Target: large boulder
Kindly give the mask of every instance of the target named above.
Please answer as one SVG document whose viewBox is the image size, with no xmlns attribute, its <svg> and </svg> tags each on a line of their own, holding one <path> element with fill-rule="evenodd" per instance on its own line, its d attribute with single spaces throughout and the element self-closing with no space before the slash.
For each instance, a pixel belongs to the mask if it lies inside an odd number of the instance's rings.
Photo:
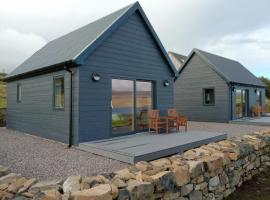
<svg viewBox="0 0 270 200">
<path fill-rule="evenodd" d="M 231 141 L 227 140 L 222 140 L 224 141 L 221 141 L 215 144 L 219 146 L 220 151 L 221 151 L 227 155 L 228 156 L 230 160 L 234 161 L 239 159 L 240 157 L 240 149 L 238 145 Z"/>
<path fill-rule="evenodd" d="M 244 141 L 248 143 L 253 146 L 253 147 L 255 150 L 259 150 L 265 147 L 266 146 L 266 142 L 263 140 L 253 135 L 254 136 L 250 135 L 245 135 L 242 137 L 243 141 Z"/>
<path fill-rule="evenodd" d="M 136 178 L 135 174 L 131 173 L 128 168 L 124 168 L 126 169 L 119 170 L 115 172 L 116 176 L 117 177 L 125 181 L 127 181 L 131 179 L 136 179 Z"/>
<path fill-rule="evenodd" d="M 55 180 L 43 181 L 41 181 L 39 182 L 30 187 L 29 191 L 30 193 L 34 193 L 34 194 L 40 191 L 53 190 L 60 190 L 61 188 L 61 186 L 62 180 L 58 179 Z"/>
<path fill-rule="evenodd" d="M 204 166 L 203 161 L 194 161 L 191 160 L 187 161 L 187 163 L 189 167 L 189 171 L 191 175 L 191 178 L 195 178 L 204 173 L 205 171 L 205 170 Z"/>
<path fill-rule="evenodd" d="M 57 190 L 47 190 L 45 191 L 36 193 L 33 199 L 34 200 L 62 200 L 62 197 L 59 191 Z"/>
<path fill-rule="evenodd" d="M 153 166 L 153 169 L 157 168 L 157 169 L 161 171 L 162 169 L 163 171 L 169 169 L 171 166 L 171 161 L 167 158 L 160 158 L 162 159 L 158 159 L 150 162 Z"/>
<path fill-rule="evenodd" d="M 117 200 L 129 200 L 130 198 L 128 190 L 125 188 L 123 188 L 119 190 L 118 196 Z"/>
<path fill-rule="evenodd" d="M 241 169 L 237 169 L 239 170 L 229 170 L 227 174 L 229 181 L 230 186 L 233 187 L 239 184 L 241 177 L 243 173 L 243 170 Z"/>
<path fill-rule="evenodd" d="M 205 170 L 211 175 L 209 176 L 214 176 L 222 172 L 223 168 L 223 161 L 222 157 L 216 156 L 210 155 L 212 156 L 206 156 L 200 159 L 202 161 L 204 161 L 205 165 Z"/>
<path fill-rule="evenodd" d="M 93 176 L 87 177 L 89 176 L 82 177 L 81 182 L 81 187 L 80 189 L 82 190 L 89 189 L 97 185 L 102 184 L 108 184 L 110 181 L 108 179 L 101 175 L 97 175 L 99 176 Z"/>
<path fill-rule="evenodd" d="M 113 184 L 110 184 L 111 188 L 111 194 L 113 199 L 117 198 L 118 194 L 119 194 L 119 190 L 117 186 Z"/>
<path fill-rule="evenodd" d="M 68 177 L 64 183 L 63 184 L 63 190 L 65 193 L 70 192 L 72 192 L 80 190 L 81 185 L 80 187 L 80 185 L 82 177 L 79 175 L 75 176 L 72 176 Z"/>
<path fill-rule="evenodd" d="M 170 157 L 169 158 L 172 164 L 173 169 L 174 168 L 180 166 L 186 165 L 185 158 L 184 160 L 183 155 L 177 154 L 178 155 L 174 155 Z"/>
<path fill-rule="evenodd" d="M 17 193 L 21 194 L 22 193 L 26 192 L 29 188 L 37 182 L 37 179 L 33 178 L 28 180 L 24 183 L 23 187 L 20 188 Z"/>
<path fill-rule="evenodd" d="M 212 191 L 217 190 L 220 185 L 220 181 L 219 176 L 216 176 L 212 178 L 209 180 L 209 191 Z"/>
<path fill-rule="evenodd" d="M 90 189 L 83 190 L 79 191 L 72 192 L 70 197 L 71 197 L 72 200 L 112 200 L 111 186 L 108 184 L 103 184 L 96 186 Z"/>
<path fill-rule="evenodd" d="M 20 188 L 22 188 L 27 180 L 25 177 L 20 177 L 22 178 L 19 178 L 15 181 L 9 185 L 9 188 L 8 186 L 7 191 L 13 193 L 17 193 Z"/>
<path fill-rule="evenodd" d="M 165 200 L 176 200 L 177 199 L 178 200 L 180 196 L 180 192 L 176 190 L 172 191 L 165 191 L 162 199 Z"/>
<path fill-rule="evenodd" d="M 0 199 L 4 200 L 8 199 L 12 199 L 15 195 L 11 193 L 5 192 L 7 191 L 1 191 L 0 189 Z"/>
<path fill-rule="evenodd" d="M 139 171 L 143 172 L 148 171 L 153 169 L 152 163 L 151 165 L 149 162 L 143 161 L 141 161 L 137 163 L 136 162 L 135 166 Z"/>
<path fill-rule="evenodd" d="M 154 186 L 155 184 L 155 188 L 157 191 L 166 190 L 172 190 L 172 189 L 174 186 L 174 180 L 173 173 L 170 171 L 162 171 L 164 172 L 159 172 L 158 174 L 151 176 L 151 177 L 153 181 Z"/>
<path fill-rule="evenodd" d="M 229 181 L 229 179 L 226 173 L 224 172 L 222 173 L 221 173 L 219 177 L 221 185 L 226 185 Z"/>
<path fill-rule="evenodd" d="M 195 190 L 204 190 L 208 185 L 208 183 L 207 182 L 203 182 L 199 184 L 198 183 L 195 187 Z"/>
<path fill-rule="evenodd" d="M 182 186 L 190 182 L 190 174 L 188 165 L 183 165 L 185 166 L 179 166 L 175 167 L 173 171 L 174 173 L 174 180 L 177 186 Z"/>
<path fill-rule="evenodd" d="M 147 175 L 140 171 L 136 173 L 136 180 L 143 182 L 153 182 L 153 178 L 152 180 L 151 176 Z"/>
<path fill-rule="evenodd" d="M 118 187 L 119 188 L 125 188 L 127 186 L 126 182 L 121 179 L 118 177 L 114 177 L 111 181 L 111 183 Z"/>
<path fill-rule="evenodd" d="M 13 182 L 17 179 L 21 177 L 21 175 L 13 173 L 11 173 L 1 177 L 0 178 L 0 185 L 4 184 L 5 183 L 9 184 Z"/>
<path fill-rule="evenodd" d="M 201 191 L 194 191 L 190 193 L 189 196 L 189 200 L 202 200 L 203 196 Z"/>
<path fill-rule="evenodd" d="M 264 141 L 268 147 L 270 144 L 270 136 L 266 134 L 266 135 L 260 133 L 254 132 L 256 133 L 251 134 L 258 138 Z"/>
<path fill-rule="evenodd" d="M 188 195 L 192 190 L 193 192 L 193 188 L 194 188 L 193 184 L 188 184 L 181 187 L 181 195 L 184 196 Z"/>
<path fill-rule="evenodd" d="M 211 156 L 215 156 L 220 157 L 223 159 L 223 165 L 228 165 L 230 162 L 230 160 L 227 154 L 223 153 L 221 150 L 216 150 L 218 149 L 213 147 L 215 143 L 213 143 L 211 144 L 202 146 L 201 148 L 209 151 L 210 153 L 211 151 Z M 220 149 L 220 147 L 218 148 Z"/>
<path fill-rule="evenodd" d="M 205 198 L 205 200 L 215 200 L 215 195 L 212 193 L 208 193 Z"/>
<path fill-rule="evenodd" d="M 127 189 L 129 193 L 130 199 L 131 200 L 149 200 L 153 199 L 154 188 L 152 184 L 147 182 L 142 182 L 135 180 L 131 180 L 128 182 L 128 186 Z"/>
<path fill-rule="evenodd" d="M 31 199 L 24 196 L 17 196 L 11 199 L 14 200 L 29 200 Z"/>
</svg>

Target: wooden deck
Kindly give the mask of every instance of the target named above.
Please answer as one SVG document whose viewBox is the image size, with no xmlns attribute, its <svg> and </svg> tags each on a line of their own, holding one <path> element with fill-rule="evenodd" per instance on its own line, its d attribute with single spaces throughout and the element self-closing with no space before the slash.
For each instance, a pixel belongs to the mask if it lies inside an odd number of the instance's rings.
<svg viewBox="0 0 270 200">
<path fill-rule="evenodd" d="M 144 160 L 147 161 L 156 159 L 174 154 L 180 153 L 189 149 L 201 146 L 202 145 L 226 139 L 227 135 L 222 133 L 215 133 L 195 131 L 191 131 L 187 132 L 176 133 L 162 134 L 140 133 L 133 135 L 128 136 L 116 137 L 108 139 L 82 143 L 79 144 L 79 148 L 88 152 L 118 160 L 129 163 L 133 163 Z"/>
<path fill-rule="evenodd" d="M 270 126 L 270 116 L 266 116 L 262 117 L 248 118 L 243 118 L 235 120 L 230 121 L 230 123 L 235 124 L 243 124 L 250 125 L 265 126 Z"/>
</svg>

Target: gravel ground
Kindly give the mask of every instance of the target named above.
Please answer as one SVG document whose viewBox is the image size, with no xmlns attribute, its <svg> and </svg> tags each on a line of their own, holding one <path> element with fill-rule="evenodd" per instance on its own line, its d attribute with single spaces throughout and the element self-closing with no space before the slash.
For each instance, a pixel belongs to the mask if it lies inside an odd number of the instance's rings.
<svg viewBox="0 0 270 200">
<path fill-rule="evenodd" d="M 74 147 L 68 149 L 65 144 L 22 133 L 16 131 L 8 130 L 5 128 L 0 128 L 0 164 L 6 166 L 10 166 L 11 170 L 16 173 L 20 173 L 24 176 L 29 177 L 35 177 L 44 180 L 48 177 L 53 178 L 65 178 L 72 174 L 91 175 L 110 172 L 126 167 L 128 164 L 79 150 Z M 189 122 L 189 130 L 217 132 L 227 133 L 229 137 L 236 135 L 240 135 L 254 132 L 266 128 L 261 126 L 242 125 L 217 123 L 193 122 Z"/>
<path fill-rule="evenodd" d="M 189 126 L 188 130 L 195 131 L 203 131 L 216 132 L 225 133 L 230 137 L 239 135 L 243 135 L 247 134 L 264 129 L 270 128 L 270 127 L 266 126 L 260 126 L 236 124 L 220 123 L 215 123 L 197 122 L 189 122 Z"/>
<path fill-rule="evenodd" d="M 46 180 L 47 177 L 54 178 L 65 178 L 71 175 L 81 174 L 82 175 L 93 175 L 99 173 L 105 173 L 114 171 L 128 166 L 125 163 L 89 153 L 77 149 L 73 147 L 71 148 L 66 148 L 66 145 L 62 143 L 33 136 L 4 128 L 0 128 L 0 164 L 6 166 L 10 166 L 12 172 L 19 173 L 27 177 L 35 177 L 41 180 Z"/>
</svg>

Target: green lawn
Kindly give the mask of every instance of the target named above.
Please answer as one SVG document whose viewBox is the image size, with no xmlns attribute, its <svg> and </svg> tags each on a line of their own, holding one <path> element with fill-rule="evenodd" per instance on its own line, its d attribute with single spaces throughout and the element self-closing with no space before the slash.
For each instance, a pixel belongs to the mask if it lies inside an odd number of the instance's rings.
<svg viewBox="0 0 270 200">
<path fill-rule="evenodd" d="M 0 81 L 0 109 L 2 108 L 6 108 L 7 106 L 6 91 L 6 84 L 4 82 Z"/>
<path fill-rule="evenodd" d="M 3 81 L 4 77 L 6 74 L 0 73 L 0 109 L 2 108 L 6 108 L 7 106 L 6 91 L 6 83 Z"/>
</svg>

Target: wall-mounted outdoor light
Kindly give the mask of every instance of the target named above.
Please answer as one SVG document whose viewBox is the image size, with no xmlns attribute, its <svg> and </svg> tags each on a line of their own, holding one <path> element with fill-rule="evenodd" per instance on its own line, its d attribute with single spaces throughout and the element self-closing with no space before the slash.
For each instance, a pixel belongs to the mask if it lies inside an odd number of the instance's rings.
<svg viewBox="0 0 270 200">
<path fill-rule="evenodd" d="M 254 91 L 256 95 L 258 91 L 258 90 L 256 88 Z"/>
<path fill-rule="evenodd" d="M 168 80 L 164 80 L 163 83 L 164 86 L 167 87 L 169 86 L 169 81 Z"/>
<path fill-rule="evenodd" d="M 100 81 L 101 77 L 98 73 L 94 72 L 95 73 L 92 73 L 91 77 L 93 81 L 97 81 L 95 82 Z"/>
<path fill-rule="evenodd" d="M 235 92 L 235 87 L 232 87 L 232 92 Z"/>
</svg>

